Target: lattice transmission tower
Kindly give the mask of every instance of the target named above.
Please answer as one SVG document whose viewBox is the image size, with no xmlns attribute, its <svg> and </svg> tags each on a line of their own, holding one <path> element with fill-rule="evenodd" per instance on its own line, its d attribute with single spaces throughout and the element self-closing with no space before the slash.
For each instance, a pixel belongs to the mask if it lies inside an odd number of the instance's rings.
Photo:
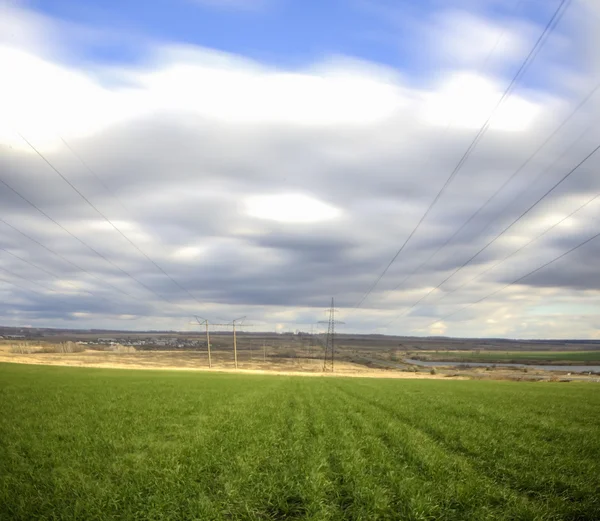
<svg viewBox="0 0 600 521">
<path fill-rule="evenodd" d="M 331 307 L 329 310 L 329 319 L 326 321 L 318 321 L 322 324 L 328 324 L 328 328 L 325 345 L 325 352 L 323 362 L 323 372 L 334 372 L 335 344 L 335 328 L 336 324 L 344 324 L 344 322 L 335 319 L 335 314 L 336 310 L 334 306 L 334 300 L 332 297 L 331 303 Z"/>
</svg>

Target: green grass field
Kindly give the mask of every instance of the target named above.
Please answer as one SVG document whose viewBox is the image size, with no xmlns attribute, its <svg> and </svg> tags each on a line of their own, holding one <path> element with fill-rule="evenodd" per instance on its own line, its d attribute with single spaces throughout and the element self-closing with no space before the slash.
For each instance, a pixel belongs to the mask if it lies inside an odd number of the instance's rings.
<svg viewBox="0 0 600 521">
<path fill-rule="evenodd" d="M 0 377 L 0 520 L 62 519 L 211 520 L 255 519 L 384 520 L 600 520 L 600 388 L 597 384 L 427 380 L 394 380 L 290 377 L 46 367 L 1 364 Z"/>
<path fill-rule="evenodd" d="M 442 351 L 436 352 L 430 351 L 422 354 L 428 359 L 446 361 L 444 360 L 471 362 L 515 362 L 522 363 L 526 362 L 537 363 L 559 363 L 563 362 L 581 364 L 600 364 L 600 351 L 486 351 L 478 353 L 474 351 L 450 351 L 446 352 Z"/>
</svg>

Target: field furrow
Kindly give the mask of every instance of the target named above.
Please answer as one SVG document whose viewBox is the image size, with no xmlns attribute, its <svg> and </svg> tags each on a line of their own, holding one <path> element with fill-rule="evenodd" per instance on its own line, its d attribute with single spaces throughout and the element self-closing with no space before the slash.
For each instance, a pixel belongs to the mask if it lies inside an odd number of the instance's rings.
<svg viewBox="0 0 600 521">
<path fill-rule="evenodd" d="M 352 520 L 583 520 L 600 518 L 600 396 L 594 384 L 535 384 L 511 382 L 384 380 L 278 377 L 0 365 L 0 520 L 85 519 L 279 520 L 283 519 Z"/>
</svg>

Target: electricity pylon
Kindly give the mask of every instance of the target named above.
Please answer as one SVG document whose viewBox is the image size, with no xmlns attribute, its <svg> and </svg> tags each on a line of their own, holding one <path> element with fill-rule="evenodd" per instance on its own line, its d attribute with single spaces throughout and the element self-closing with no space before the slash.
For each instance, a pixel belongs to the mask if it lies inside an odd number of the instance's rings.
<svg viewBox="0 0 600 521">
<path fill-rule="evenodd" d="M 245 316 L 240 318 L 232 320 L 233 332 L 233 338 L 234 356 L 234 360 L 236 370 L 238 368 L 237 351 L 236 330 L 236 322 L 238 322 L 242 321 L 246 318 Z"/>
<path fill-rule="evenodd" d="M 334 300 L 332 297 L 331 306 L 329 313 L 329 321 L 318 321 L 322 324 L 328 324 L 328 330 L 325 345 L 325 351 L 323 363 L 323 372 L 329 371 L 334 372 L 335 330 L 335 324 L 344 324 L 344 322 L 335 320 L 335 313 Z"/>
<path fill-rule="evenodd" d="M 209 320 L 205 319 L 200 320 L 198 316 L 195 316 L 196 320 L 200 325 L 205 324 L 206 328 L 207 347 L 208 353 L 208 364 L 209 368 L 212 368 L 211 353 L 210 345 L 209 324 Z"/>
<path fill-rule="evenodd" d="M 197 323 L 201 325 L 205 325 L 206 327 L 207 348 L 208 352 L 208 362 L 209 368 L 212 368 L 211 352 L 210 343 L 209 325 L 218 326 L 229 326 L 232 324 L 227 324 L 209 323 L 208 320 L 201 317 L 195 316 Z"/>
<path fill-rule="evenodd" d="M 238 369 L 237 352 L 236 323 L 244 320 L 246 317 L 238 318 L 229 323 L 211 323 L 206 319 L 196 316 L 196 320 L 198 324 L 206 326 L 206 336 L 207 340 L 208 356 L 209 368 L 213 367 L 212 366 L 210 344 L 209 325 L 216 326 L 222 326 L 233 327 L 233 338 L 234 358 L 235 368 Z M 245 327 L 251 327 L 250 325 Z"/>
</svg>

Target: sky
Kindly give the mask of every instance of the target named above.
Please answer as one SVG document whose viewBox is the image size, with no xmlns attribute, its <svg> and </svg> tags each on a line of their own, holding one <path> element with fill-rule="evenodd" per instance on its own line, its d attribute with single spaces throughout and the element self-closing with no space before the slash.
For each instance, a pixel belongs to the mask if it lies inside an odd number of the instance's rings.
<svg viewBox="0 0 600 521">
<path fill-rule="evenodd" d="M 242 316 L 259 331 L 305 331 L 326 317 L 332 297 L 345 333 L 525 338 L 600 338 L 600 238 L 580 245 L 600 231 L 600 152 L 594 153 L 600 139 L 599 7 L 594 0 L 565 1 L 557 0 L 305 0 L 38 1 L 0 1 L 0 317 L 0 326 L 194 330 L 194 315 L 220 323 Z"/>
</svg>

